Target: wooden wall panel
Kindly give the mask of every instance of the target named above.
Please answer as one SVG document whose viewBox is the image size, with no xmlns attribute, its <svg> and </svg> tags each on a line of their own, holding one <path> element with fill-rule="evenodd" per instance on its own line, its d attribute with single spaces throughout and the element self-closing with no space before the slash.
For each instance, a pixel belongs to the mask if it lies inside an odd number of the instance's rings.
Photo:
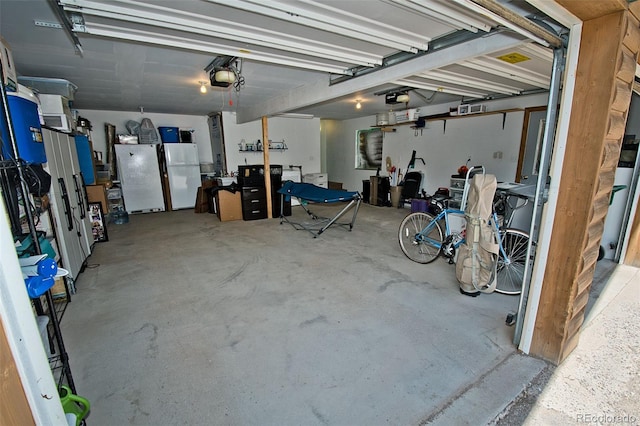
<svg viewBox="0 0 640 426">
<path fill-rule="evenodd" d="M 584 22 L 574 95 L 558 202 L 547 265 L 530 353 L 559 364 L 576 346 L 593 275 L 615 173 L 613 155 L 621 147 L 631 95 L 630 64 L 636 64 L 637 52 L 629 50 L 627 46 L 633 46 L 637 38 L 638 27 L 628 22 L 636 20 L 624 10 Z M 634 39 L 625 44 L 625 37 Z M 582 2 L 592 4 L 598 2 Z"/>
<path fill-rule="evenodd" d="M 629 239 L 626 252 L 624 258 L 624 263 L 631 266 L 640 267 L 640 209 L 637 209 L 634 217 L 629 219 L 631 224 L 629 235 Z M 633 19 L 629 19 L 628 31 L 632 31 L 640 26 L 640 2 L 635 2 L 628 5 Z M 637 36 L 630 35 L 625 41 L 625 46 L 632 52 L 636 51 L 640 49 L 640 35 L 638 35 L 638 31 L 635 31 Z M 634 73 L 635 71 L 635 63 L 634 65 Z"/>
<path fill-rule="evenodd" d="M 35 424 L 28 401 L 24 392 L 22 384 L 6 335 L 2 321 L 0 321 L 0 374 L 1 374 L 0 387 L 0 425 L 33 425 Z"/>
<path fill-rule="evenodd" d="M 555 0 L 556 2 L 564 7 L 581 20 L 586 21 L 594 19 L 609 14 L 626 10 L 627 6 L 627 0 L 593 0 L 589 1 L 583 0 Z"/>
<path fill-rule="evenodd" d="M 624 263 L 631 266 L 640 267 L 640 208 L 637 208 L 632 223 L 629 240 L 625 257 Z"/>
</svg>

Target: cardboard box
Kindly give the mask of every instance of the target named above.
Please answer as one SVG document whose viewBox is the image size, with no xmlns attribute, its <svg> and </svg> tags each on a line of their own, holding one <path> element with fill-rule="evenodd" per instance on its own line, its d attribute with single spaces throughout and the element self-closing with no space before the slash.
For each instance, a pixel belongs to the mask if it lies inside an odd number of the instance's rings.
<svg viewBox="0 0 640 426">
<path fill-rule="evenodd" d="M 341 190 L 343 190 L 343 186 L 341 182 L 328 181 L 328 189 Z"/>
<path fill-rule="evenodd" d="M 105 186 L 101 184 L 97 184 L 95 185 L 86 185 L 86 189 L 87 195 L 89 202 L 93 203 L 98 202 L 101 204 L 104 215 L 109 212 L 107 200 L 107 196 Z"/>
<path fill-rule="evenodd" d="M 55 279 L 55 283 L 51 289 L 52 296 L 54 299 L 61 298 L 66 298 L 66 289 L 65 282 L 63 277 L 60 277 Z"/>
<path fill-rule="evenodd" d="M 420 109 L 418 108 L 409 109 L 395 112 L 396 119 L 396 123 L 402 123 L 414 121 L 418 120 L 420 116 Z"/>
<path fill-rule="evenodd" d="M 243 220 L 242 209 L 241 194 L 238 190 L 235 194 L 225 190 L 216 191 L 215 199 L 217 216 L 222 222 L 226 221 L 239 220 Z"/>
<path fill-rule="evenodd" d="M 216 181 L 208 179 L 202 182 L 202 186 L 198 188 L 196 199 L 196 205 L 194 211 L 196 213 L 204 213 L 209 212 L 209 195 L 207 190 L 212 187 L 216 186 Z M 210 213 L 214 213 L 211 210 Z"/>
<path fill-rule="evenodd" d="M 17 79 L 17 74 L 13 60 L 12 53 L 10 48 L 6 41 L 0 36 L 0 59 L 4 77 L 3 83 L 7 91 L 17 91 L 18 80 Z"/>
</svg>

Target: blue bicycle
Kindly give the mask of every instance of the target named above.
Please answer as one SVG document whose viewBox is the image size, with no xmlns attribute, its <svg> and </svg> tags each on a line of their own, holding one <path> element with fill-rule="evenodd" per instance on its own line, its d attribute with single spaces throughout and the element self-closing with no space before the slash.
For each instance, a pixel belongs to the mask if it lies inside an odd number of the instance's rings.
<svg viewBox="0 0 640 426">
<path fill-rule="evenodd" d="M 451 216 L 465 217 L 465 211 L 449 208 L 445 201 L 445 207 L 436 215 L 425 212 L 414 212 L 406 216 L 400 224 L 398 236 L 400 246 L 404 254 L 413 261 L 424 264 L 432 263 L 441 255 L 449 260 L 449 264 L 454 262 L 456 251 L 465 241 L 464 232 L 459 232 L 451 229 Z M 505 294 L 516 295 L 521 293 L 527 256 L 529 236 L 526 232 L 499 225 L 498 215 L 494 209 L 489 224 L 492 228 L 499 247 L 499 253 L 496 257 L 496 263 L 497 283 L 495 291 Z M 503 221 L 507 226 L 511 223 L 512 214 L 508 219 Z"/>
</svg>

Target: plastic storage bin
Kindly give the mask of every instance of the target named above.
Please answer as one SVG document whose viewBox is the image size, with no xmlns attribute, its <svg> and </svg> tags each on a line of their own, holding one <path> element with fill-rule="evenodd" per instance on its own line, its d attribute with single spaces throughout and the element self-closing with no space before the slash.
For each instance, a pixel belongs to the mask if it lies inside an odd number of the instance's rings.
<svg viewBox="0 0 640 426">
<path fill-rule="evenodd" d="M 47 162 L 45 150 L 38 113 L 38 107 L 36 103 L 22 96 L 18 93 L 7 93 L 8 102 L 12 120 L 14 133 L 16 138 L 19 157 L 28 163 L 42 164 Z M 0 120 L 0 124 L 3 140 L 7 142 L 2 146 L 2 153 L 6 159 L 13 158 L 10 142 L 8 129 L 4 116 Z"/>
<path fill-rule="evenodd" d="M 411 202 L 411 211 L 412 213 L 417 212 L 428 212 L 429 200 L 425 199 L 412 199 Z"/>
<path fill-rule="evenodd" d="M 158 127 L 159 134 L 162 142 L 165 143 L 179 143 L 180 139 L 179 127 Z"/>
</svg>

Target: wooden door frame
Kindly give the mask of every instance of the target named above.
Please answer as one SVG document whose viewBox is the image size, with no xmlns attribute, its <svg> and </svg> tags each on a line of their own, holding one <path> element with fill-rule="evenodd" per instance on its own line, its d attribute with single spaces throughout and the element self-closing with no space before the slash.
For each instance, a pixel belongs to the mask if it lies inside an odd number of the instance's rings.
<svg viewBox="0 0 640 426">
<path fill-rule="evenodd" d="M 522 177 L 522 170 L 526 148 L 527 137 L 530 118 L 530 115 L 534 112 L 543 111 L 547 110 L 547 106 L 539 106 L 533 107 L 525 108 L 524 113 L 524 117 L 521 136 L 518 161 L 517 165 L 515 178 L 515 182 L 520 182 Z"/>
<path fill-rule="evenodd" d="M 627 10 L 621 9 L 582 22 L 581 45 L 575 79 L 564 158 L 551 236 L 529 353 L 558 364 L 564 360 L 577 344 L 584 317 L 584 311 L 592 281 L 614 176 L 626 122 L 640 41 L 639 21 Z M 596 2 L 574 2 L 580 7 L 596 5 Z M 572 2 L 567 2 L 567 9 L 571 10 Z M 598 7 L 608 2 L 597 2 Z"/>
</svg>

